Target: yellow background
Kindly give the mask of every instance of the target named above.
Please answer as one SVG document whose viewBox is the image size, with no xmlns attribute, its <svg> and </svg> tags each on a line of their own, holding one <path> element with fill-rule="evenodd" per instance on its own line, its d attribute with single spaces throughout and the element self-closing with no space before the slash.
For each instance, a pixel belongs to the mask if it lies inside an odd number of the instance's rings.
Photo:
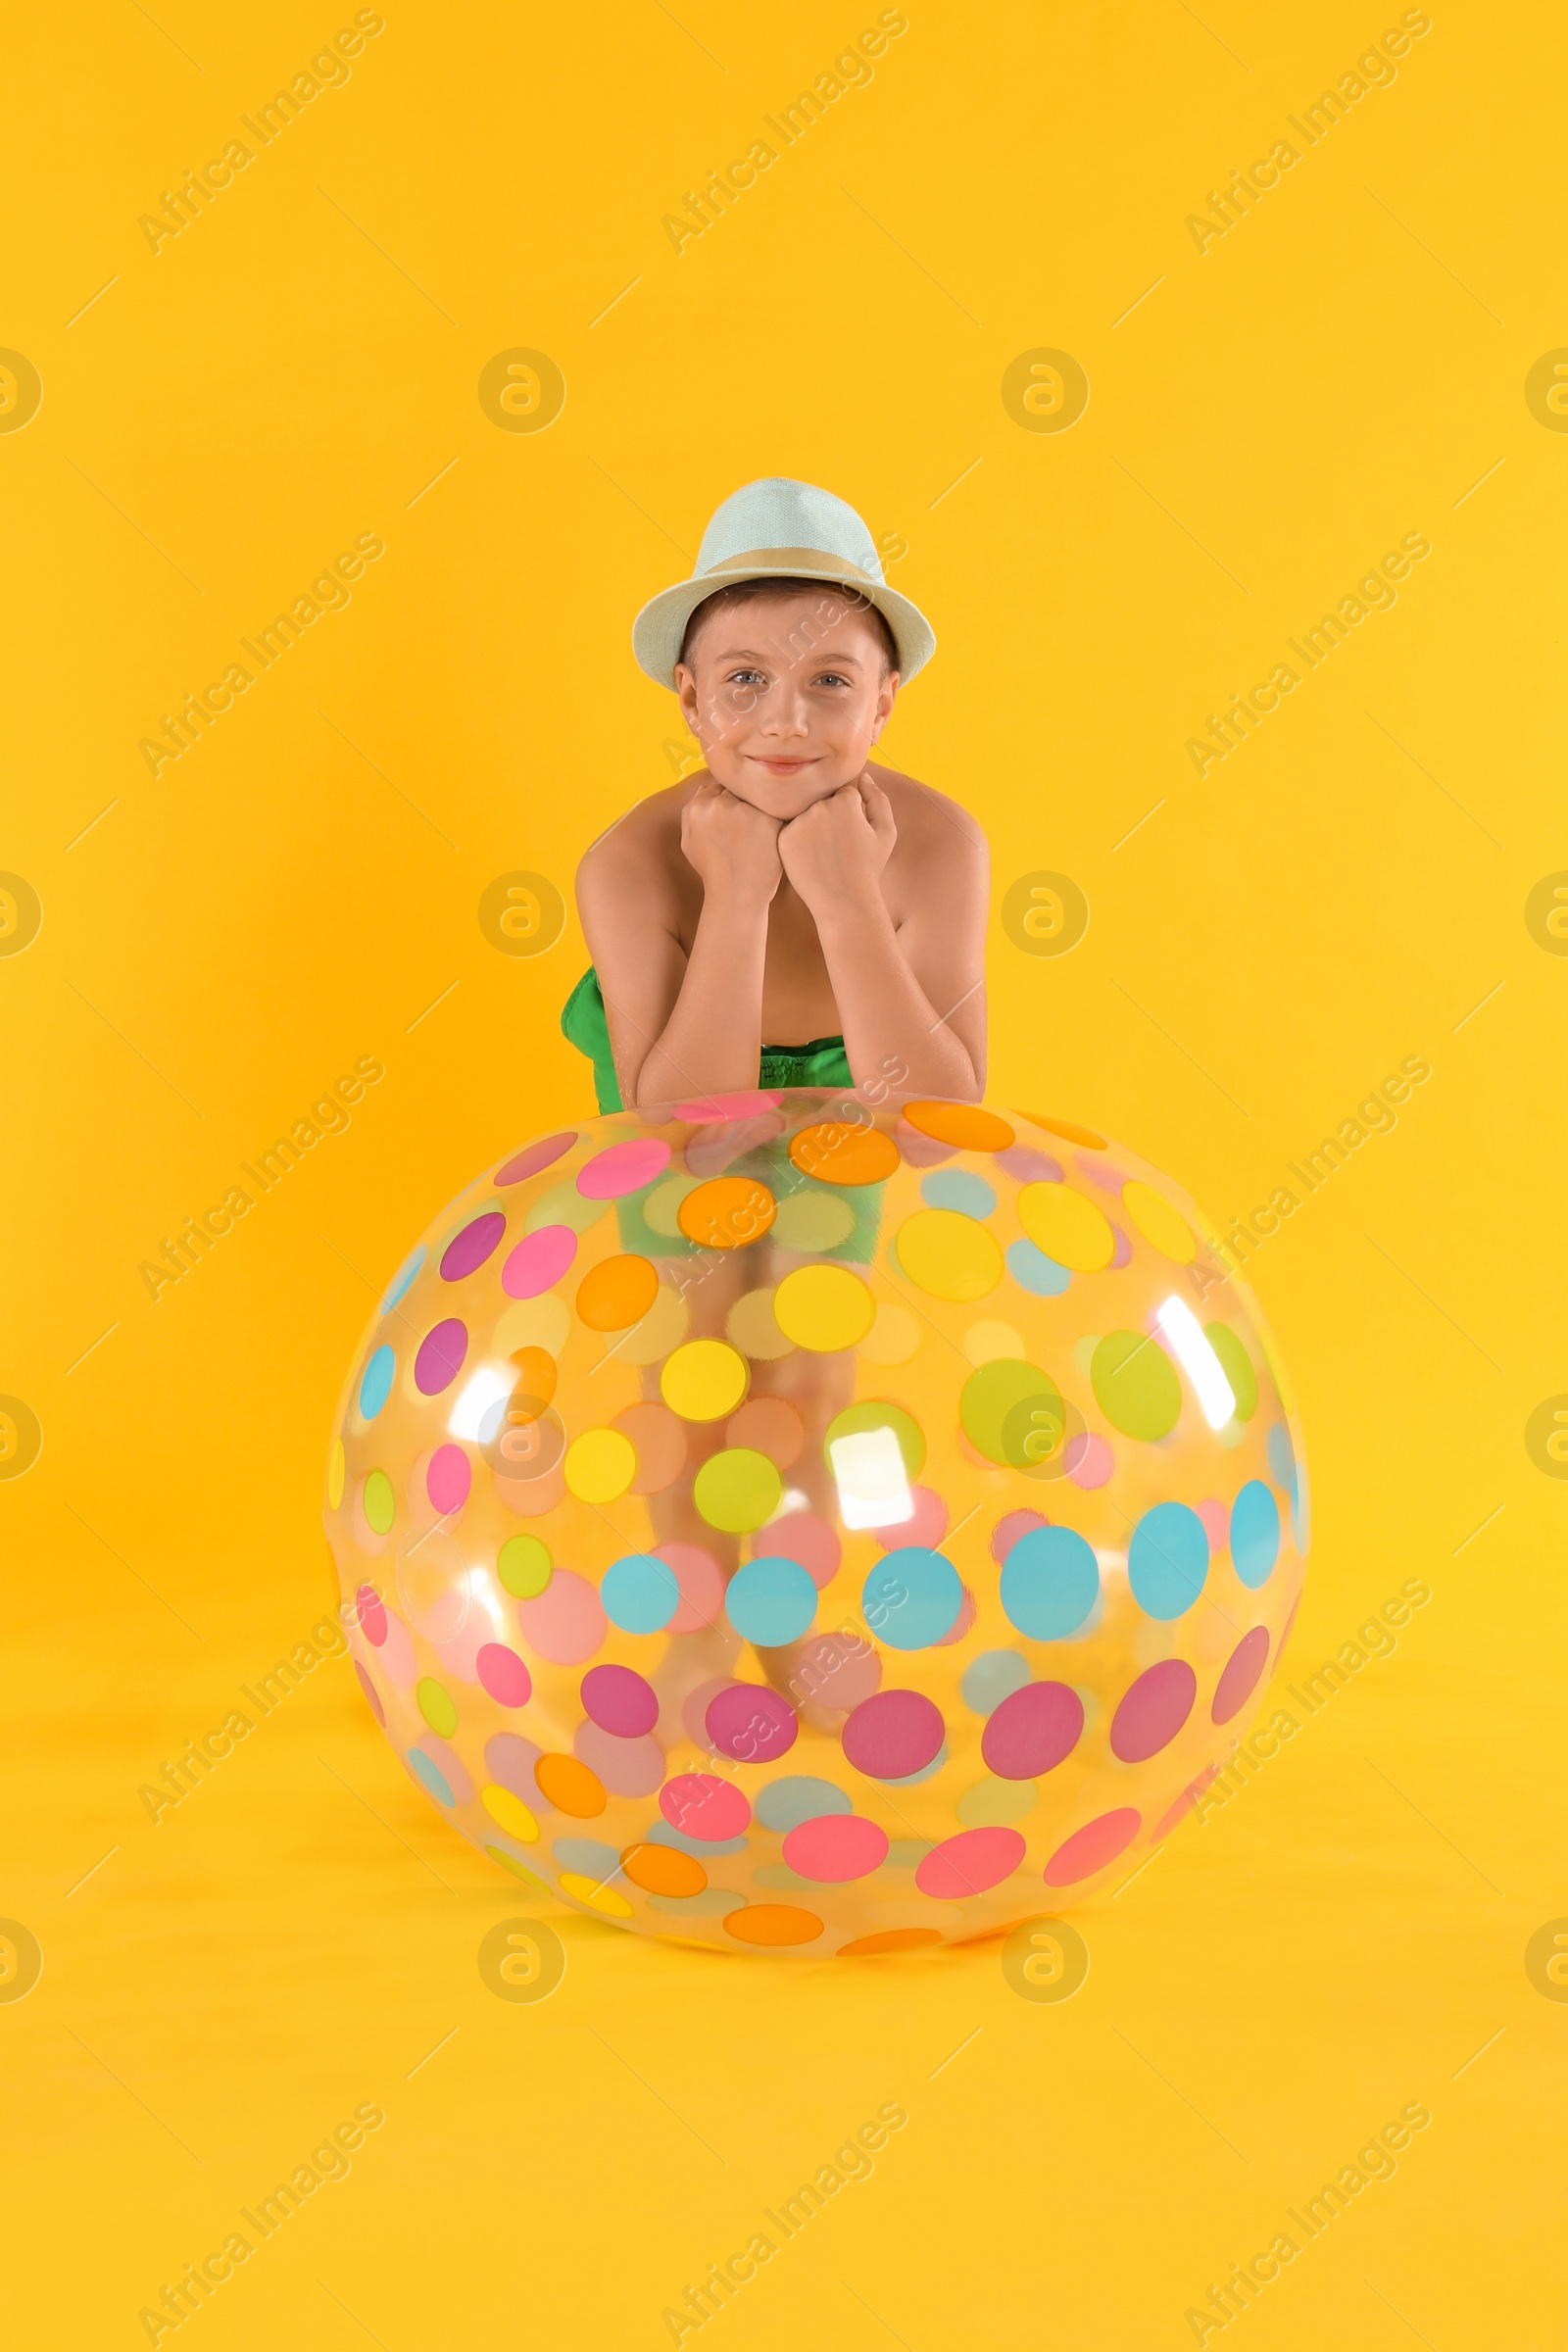
<svg viewBox="0 0 1568 2352">
<path fill-rule="evenodd" d="M 68 19 L 27 11 L 7 33 L 7 271 L 0 338 L 39 369 L 43 407 L 0 445 L 11 583 L 2 865 L 40 894 L 42 932 L 0 969 L 8 1072 L 0 1386 L 39 1415 L 42 1455 L 0 1494 L 5 1604 L 5 1914 L 40 1939 L 42 1981 L 1 2014 L 12 2328 L 20 2342 L 145 2342 L 136 2315 L 365 2100 L 388 2122 L 191 2323 L 221 2347 L 664 2343 L 661 2314 L 887 2100 L 909 2126 L 712 2324 L 728 2346 L 1191 2343 L 1185 2313 L 1410 2101 L 1434 2123 L 1248 2314 L 1252 2347 L 1556 2342 L 1563 2010 L 1526 1979 L 1527 1938 L 1567 1907 L 1560 1747 L 1562 1489 L 1527 1456 L 1525 1419 L 1568 1382 L 1561 1337 L 1561 962 L 1526 930 L 1527 892 L 1568 860 L 1554 709 L 1568 443 L 1526 407 L 1527 368 L 1568 338 L 1553 228 L 1564 213 L 1561 16 L 1437 5 L 1432 30 L 1242 222 L 1200 256 L 1184 220 L 1360 56 L 1396 10 L 1143 7 L 909 6 L 907 31 L 721 220 L 677 257 L 660 222 L 876 18 L 844 6 L 386 9 L 386 31 L 189 228 L 153 254 L 137 224 L 353 14 L 102 0 Z M 982 816 L 997 877 L 1065 871 L 1091 902 L 1088 937 L 1059 960 L 992 938 L 993 1094 L 1124 1136 L 1223 1217 L 1251 1208 L 1407 1054 L 1433 1078 L 1256 1256 L 1252 1277 L 1299 1386 L 1316 1495 L 1315 1549 L 1288 1673 L 1310 1671 L 1412 1575 L 1433 1601 L 1250 1787 L 1082 1922 L 1093 1969 L 1064 2006 L 1018 1999 L 993 1946 L 858 1967 L 710 1959 L 557 1913 L 569 1972 L 542 2006 L 504 2005 L 478 1977 L 480 1937 L 526 1906 L 412 1788 L 341 1666 L 327 1666 L 156 1829 L 136 1791 L 318 1619 L 333 1592 L 318 1512 L 330 1409 L 375 1291 L 439 1205 L 499 1152 L 589 1106 L 588 1071 L 556 1031 L 581 934 L 529 960 L 496 953 L 475 910 L 498 873 L 569 874 L 591 834 L 673 774 L 681 730 L 627 650 L 635 607 L 684 571 L 717 499 L 764 471 L 829 484 L 908 550 L 892 571 L 942 640 L 883 749 Z M 363 1054 L 387 1076 L 204 1263 L 154 1303 L 136 1268 Z M 1244 747 L 1198 778 L 1184 743 L 1413 529 L 1433 554 Z M 366 530 L 387 553 L 193 751 L 150 776 L 137 743 Z M 1023 431 L 1001 402 L 1004 369 L 1035 347 L 1070 351 L 1093 388 L 1071 431 Z M 548 431 L 500 431 L 475 395 L 485 363 L 515 346 L 550 354 L 568 395 Z"/>
</svg>

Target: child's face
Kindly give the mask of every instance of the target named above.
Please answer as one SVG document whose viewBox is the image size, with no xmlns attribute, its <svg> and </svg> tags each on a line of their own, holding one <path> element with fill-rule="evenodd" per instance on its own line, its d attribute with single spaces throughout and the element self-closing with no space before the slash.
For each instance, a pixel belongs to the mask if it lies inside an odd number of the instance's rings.
<svg viewBox="0 0 1568 2352">
<path fill-rule="evenodd" d="M 826 584 L 818 593 L 791 592 L 722 608 L 703 623 L 690 647 L 691 662 L 677 664 L 676 678 L 683 715 L 704 749 L 709 771 L 721 786 L 782 822 L 859 776 L 891 713 L 899 680 L 885 671 L 885 654 L 873 621 Z"/>
</svg>

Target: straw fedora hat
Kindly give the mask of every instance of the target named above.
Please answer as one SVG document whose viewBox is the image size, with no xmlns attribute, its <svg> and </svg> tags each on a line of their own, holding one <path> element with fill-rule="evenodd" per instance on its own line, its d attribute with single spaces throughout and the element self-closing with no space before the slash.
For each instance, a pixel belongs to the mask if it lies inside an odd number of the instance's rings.
<svg viewBox="0 0 1568 2352">
<path fill-rule="evenodd" d="M 856 591 L 884 614 L 898 648 L 900 681 L 906 683 L 927 662 L 936 646 L 935 634 L 918 608 L 887 586 L 870 533 L 858 512 L 834 494 L 789 477 L 767 477 L 746 484 L 721 503 L 705 530 L 693 576 L 657 594 L 639 612 L 633 626 L 633 649 L 640 667 L 658 682 L 671 689 L 685 626 L 698 605 L 726 586 L 772 577 L 811 579 Z"/>
</svg>

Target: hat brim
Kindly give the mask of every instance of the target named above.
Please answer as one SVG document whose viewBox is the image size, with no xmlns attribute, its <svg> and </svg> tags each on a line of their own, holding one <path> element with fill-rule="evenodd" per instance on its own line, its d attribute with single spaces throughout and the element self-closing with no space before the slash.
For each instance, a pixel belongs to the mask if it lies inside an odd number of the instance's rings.
<svg viewBox="0 0 1568 2352">
<path fill-rule="evenodd" d="M 712 574 L 681 582 L 656 595 L 637 614 L 632 631 L 633 652 L 640 667 L 656 682 L 674 690 L 676 665 L 687 622 L 698 606 L 725 588 L 746 580 L 775 577 L 819 581 L 871 603 L 887 620 L 899 654 L 898 675 L 905 684 L 928 662 L 936 648 L 935 633 L 915 604 L 881 583 L 860 577 L 847 578 L 844 571 L 793 560 L 770 564 L 749 564 L 730 572 L 720 565 Z"/>
</svg>

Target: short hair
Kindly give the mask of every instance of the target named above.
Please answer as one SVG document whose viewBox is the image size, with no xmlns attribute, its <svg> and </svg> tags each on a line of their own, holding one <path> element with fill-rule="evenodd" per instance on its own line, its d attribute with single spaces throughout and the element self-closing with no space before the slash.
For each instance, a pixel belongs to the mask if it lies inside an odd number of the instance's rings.
<svg viewBox="0 0 1568 2352">
<path fill-rule="evenodd" d="M 732 584 L 702 600 L 686 621 L 677 661 L 691 666 L 691 650 L 702 627 L 722 610 L 733 610 L 774 595 L 808 594 L 819 598 L 834 593 L 834 583 L 796 577 L 752 579 Z M 900 669 L 900 657 L 894 633 L 885 615 L 860 590 L 848 585 L 841 593 L 847 610 L 859 612 L 868 621 L 882 653 L 886 673 Z"/>
</svg>

